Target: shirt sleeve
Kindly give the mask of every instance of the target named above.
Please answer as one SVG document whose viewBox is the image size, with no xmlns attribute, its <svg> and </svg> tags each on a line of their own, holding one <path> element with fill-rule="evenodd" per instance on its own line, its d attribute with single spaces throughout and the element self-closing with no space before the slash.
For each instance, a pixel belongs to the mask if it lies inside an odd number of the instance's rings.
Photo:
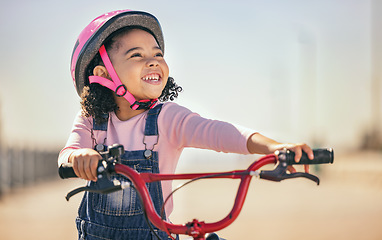
<svg viewBox="0 0 382 240">
<path fill-rule="evenodd" d="M 174 103 L 170 103 L 165 105 L 162 116 L 160 114 L 159 124 L 163 125 L 163 130 L 169 139 L 169 142 L 178 148 L 191 147 L 197 148 L 210 149 L 219 152 L 231 153 L 248 154 L 247 141 L 250 136 L 256 132 L 253 130 L 229 123 L 221 121 L 208 119 L 204 118 L 197 114 L 192 112 L 186 108 L 180 106 Z"/>
<path fill-rule="evenodd" d="M 58 158 L 58 164 L 59 166 L 64 163 L 67 163 L 69 158 L 70 154 L 74 151 L 81 148 L 92 148 L 92 136 L 91 138 L 92 131 L 91 133 L 92 125 L 92 120 L 83 116 L 82 115 L 80 110 L 74 121 L 73 127 L 68 140 L 65 146 L 61 151 Z"/>
</svg>

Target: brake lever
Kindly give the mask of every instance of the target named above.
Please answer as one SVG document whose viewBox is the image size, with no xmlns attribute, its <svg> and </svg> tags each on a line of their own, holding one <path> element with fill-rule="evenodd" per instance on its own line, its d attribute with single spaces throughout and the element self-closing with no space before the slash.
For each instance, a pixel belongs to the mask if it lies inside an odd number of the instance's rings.
<svg viewBox="0 0 382 240">
<path fill-rule="evenodd" d="M 298 172 L 296 173 L 287 173 L 287 166 L 288 166 L 285 158 L 279 158 L 279 162 L 275 169 L 270 171 L 266 171 L 264 170 L 260 172 L 260 178 L 263 179 L 279 182 L 286 179 L 296 178 L 300 178 L 301 177 L 306 178 L 315 182 L 316 182 L 318 186 L 320 181 L 317 176 L 307 173 Z"/>
<path fill-rule="evenodd" d="M 122 190 L 130 186 L 129 182 L 121 182 L 115 178 L 113 181 L 110 178 L 110 173 L 114 172 L 115 163 L 120 162 L 120 157 L 124 152 L 123 146 L 116 144 L 110 147 L 109 147 L 108 151 L 103 152 L 99 152 L 104 160 L 100 161 L 97 168 L 97 184 L 92 186 L 85 186 L 77 188 L 69 192 L 65 197 L 67 201 L 73 196 L 81 192 L 86 191 L 95 193 L 106 194 Z"/>
<path fill-rule="evenodd" d="M 103 194 L 107 194 L 121 190 L 126 188 L 130 186 L 130 182 L 124 182 L 121 185 L 121 181 L 114 179 L 116 180 L 111 181 L 110 179 L 106 178 L 101 178 L 97 180 L 98 184 L 98 187 L 92 186 L 93 187 L 86 186 L 77 188 L 69 192 L 65 197 L 67 201 L 73 196 L 81 192 L 86 191 L 90 192 Z"/>
</svg>

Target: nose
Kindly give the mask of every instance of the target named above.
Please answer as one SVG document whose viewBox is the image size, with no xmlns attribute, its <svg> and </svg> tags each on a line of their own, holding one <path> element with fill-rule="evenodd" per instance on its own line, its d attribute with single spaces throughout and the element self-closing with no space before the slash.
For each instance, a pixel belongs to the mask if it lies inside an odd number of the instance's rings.
<svg viewBox="0 0 382 240">
<path fill-rule="evenodd" d="M 159 64 L 158 60 L 154 58 L 151 58 L 147 60 L 147 64 L 145 64 L 149 67 L 155 67 L 159 66 Z"/>
</svg>

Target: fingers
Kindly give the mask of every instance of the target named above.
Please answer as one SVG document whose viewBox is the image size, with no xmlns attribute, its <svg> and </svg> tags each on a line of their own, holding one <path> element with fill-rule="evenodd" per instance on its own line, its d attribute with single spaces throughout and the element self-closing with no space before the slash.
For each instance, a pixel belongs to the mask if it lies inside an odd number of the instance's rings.
<svg viewBox="0 0 382 240">
<path fill-rule="evenodd" d="M 313 151 L 307 144 L 303 143 L 298 143 L 300 144 L 291 144 L 279 145 L 282 147 L 290 150 L 294 152 L 295 154 L 295 161 L 297 164 L 300 160 L 302 156 L 303 152 L 305 152 L 310 160 L 314 159 L 314 156 Z M 297 172 L 295 171 L 297 170 L 293 167 L 288 167 L 288 171 L 291 173 Z M 304 169 L 306 173 L 309 173 L 309 165 L 304 165 Z"/>
<path fill-rule="evenodd" d="M 295 154 L 295 161 L 297 164 L 300 160 L 302 156 L 302 151 L 301 147 L 297 146 L 292 149 L 292 150 Z"/>
<path fill-rule="evenodd" d="M 80 149 L 74 152 L 73 152 L 69 159 L 70 162 L 72 162 L 74 173 L 79 177 L 86 180 L 96 181 L 97 179 L 97 169 L 98 163 L 101 158 L 101 157 L 98 152 L 92 149 Z"/>
<path fill-rule="evenodd" d="M 295 173 L 298 171 L 292 166 L 288 166 L 287 168 L 287 172 L 288 170 L 290 174 Z M 309 165 L 304 165 L 304 169 L 306 173 L 309 173 Z"/>
<path fill-rule="evenodd" d="M 303 150 L 307 155 L 310 160 L 313 160 L 314 158 L 313 150 L 308 146 L 308 145 L 305 144 L 301 145 L 302 152 Z M 304 165 L 304 169 L 306 173 L 309 173 L 309 165 Z M 300 157 L 301 159 L 301 156 Z"/>
<path fill-rule="evenodd" d="M 97 174 L 96 169 L 98 164 L 98 160 L 97 158 L 89 157 L 91 158 L 84 160 L 86 161 L 81 161 L 83 162 L 82 171 L 80 171 L 84 177 L 85 179 L 90 180 L 96 181 L 97 179 Z"/>
<path fill-rule="evenodd" d="M 307 144 L 301 143 L 303 144 L 296 144 L 292 147 L 289 149 L 292 150 L 295 154 L 295 162 L 299 162 L 302 156 L 302 152 L 305 152 L 310 160 L 312 160 L 314 157 L 313 151 Z"/>
<path fill-rule="evenodd" d="M 313 150 L 308 146 L 309 145 L 304 144 L 302 145 L 302 149 L 307 155 L 310 160 L 313 160 L 314 158 Z"/>
<path fill-rule="evenodd" d="M 306 173 L 309 173 L 309 165 L 304 165 L 304 169 Z"/>
<path fill-rule="evenodd" d="M 297 172 L 295 168 L 292 166 L 288 166 L 287 168 L 287 172 L 288 171 L 291 173 L 296 173 Z"/>
</svg>

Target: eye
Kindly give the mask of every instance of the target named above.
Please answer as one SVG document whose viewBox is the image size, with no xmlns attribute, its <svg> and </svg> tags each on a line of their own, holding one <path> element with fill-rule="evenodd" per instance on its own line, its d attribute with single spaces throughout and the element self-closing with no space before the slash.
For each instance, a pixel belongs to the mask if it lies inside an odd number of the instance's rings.
<svg viewBox="0 0 382 240">
<path fill-rule="evenodd" d="M 143 56 L 139 53 L 135 53 L 131 55 L 130 58 L 141 57 Z"/>
<path fill-rule="evenodd" d="M 161 52 L 159 52 L 155 54 L 155 57 L 163 57 L 163 53 Z"/>
</svg>

